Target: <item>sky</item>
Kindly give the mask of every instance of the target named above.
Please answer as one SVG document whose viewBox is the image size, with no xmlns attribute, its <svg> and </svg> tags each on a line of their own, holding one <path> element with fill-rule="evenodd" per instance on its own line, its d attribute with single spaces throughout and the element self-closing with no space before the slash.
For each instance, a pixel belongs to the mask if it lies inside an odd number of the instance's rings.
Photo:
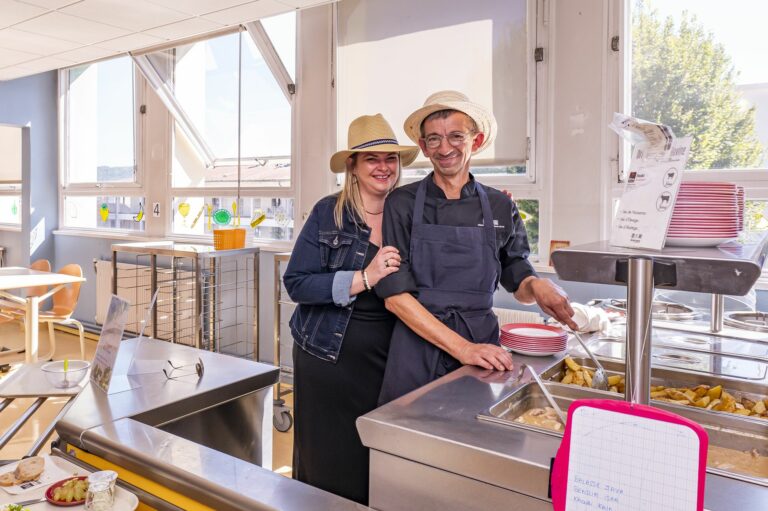
<svg viewBox="0 0 768 511">
<path fill-rule="evenodd" d="M 764 37 L 768 15 L 768 1 L 764 0 L 649 0 L 650 7 L 657 9 L 662 18 L 672 15 L 677 20 L 685 9 L 691 14 L 695 14 L 704 27 L 713 33 L 716 41 L 720 42 L 731 56 L 735 69 L 740 73 L 736 78 L 736 84 L 759 83 L 768 82 L 768 66 L 765 59 L 768 54 L 768 38 Z"/>
</svg>

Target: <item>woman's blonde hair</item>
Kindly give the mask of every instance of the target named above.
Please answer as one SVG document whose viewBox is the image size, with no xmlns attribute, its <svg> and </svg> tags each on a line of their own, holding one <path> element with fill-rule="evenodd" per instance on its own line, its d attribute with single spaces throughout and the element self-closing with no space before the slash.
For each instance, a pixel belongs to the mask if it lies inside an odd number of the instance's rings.
<svg viewBox="0 0 768 511">
<path fill-rule="evenodd" d="M 362 153 L 358 152 L 351 155 L 352 165 L 345 170 L 345 177 L 342 189 L 338 196 L 334 210 L 334 218 L 337 229 L 341 229 L 343 225 L 343 219 L 345 210 L 349 214 L 353 221 L 358 227 L 361 223 L 365 224 L 366 213 L 361 195 L 359 189 L 357 177 L 350 171 L 356 167 L 358 158 Z M 398 171 L 397 178 L 388 193 L 398 186 L 402 173 L 402 168 L 400 164 L 400 156 L 397 152 L 398 156 Z"/>
</svg>

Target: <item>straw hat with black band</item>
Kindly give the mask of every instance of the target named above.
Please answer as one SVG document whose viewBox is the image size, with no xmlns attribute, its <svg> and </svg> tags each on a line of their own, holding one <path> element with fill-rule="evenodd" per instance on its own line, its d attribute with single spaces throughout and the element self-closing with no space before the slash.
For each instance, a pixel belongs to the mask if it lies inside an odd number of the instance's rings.
<svg viewBox="0 0 768 511">
<path fill-rule="evenodd" d="M 396 152 L 400 154 L 400 166 L 406 166 L 412 163 L 419 153 L 419 147 L 399 145 L 391 127 L 381 114 L 360 116 L 351 122 L 348 132 L 348 145 L 349 149 L 336 152 L 330 159 L 330 169 L 337 174 L 346 171 L 346 161 L 352 154 L 360 152 Z"/>
<path fill-rule="evenodd" d="M 478 131 L 485 135 L 484 141 L 475 152 L 475 155 L 487 148 L 495 139 L 497 132 L 497 125 L 494 115 L 484 107 L 476 103 L 471 102 L 466 95 L 458 91 L 444 90 L 430 95 L 425 101 L 423 106 L 411 114 L 404 123 L 404 131 L 411 140 L 418 144 L 421 137 L 421 126 L 425 118 L 438 111 L 445 110 L 455 110 L 465 114 L 474 120 L 477 125 Z"/>
</svg>

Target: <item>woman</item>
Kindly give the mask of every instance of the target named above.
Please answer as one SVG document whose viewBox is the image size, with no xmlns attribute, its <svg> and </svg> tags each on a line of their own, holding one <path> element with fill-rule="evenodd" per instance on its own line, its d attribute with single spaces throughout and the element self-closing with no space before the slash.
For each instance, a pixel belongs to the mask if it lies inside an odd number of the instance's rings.
<svg viewBox="0 0 768 511">
<path fill-rule="evenodd" d="M 331 171 L 347 173 L 341 193 L 323 198 L 315 205 L 298 238 L 284 276 L 287 293 L 298 305 L 290 321 L 293 338 L 295 427 L 293 478 L 364 504 L 368 502 L 368 449 L 361 444 L 355 425 L 357 417 L 375 409 L 382 382 L 394 319 L 372 290 L 381 278 L 398 270 L 400 259 L 395 247 L 382 247 L 382 218 L 385 198 L 400 179 L 400 166 L 410 164 L 418 154 L 418 147 L 398 145 L 390 125 L 381 115 L 357 117 L 350 125 L 348 135 L 349 149 L 335 153 L 330 160 Z"/>
</svg>

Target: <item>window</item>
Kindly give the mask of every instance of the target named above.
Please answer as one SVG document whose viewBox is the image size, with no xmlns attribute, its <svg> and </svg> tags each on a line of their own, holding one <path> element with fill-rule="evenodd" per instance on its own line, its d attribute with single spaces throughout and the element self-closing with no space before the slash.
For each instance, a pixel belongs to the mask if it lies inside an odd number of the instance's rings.
<svg viewBox="0 0 768 511">
<path fill-rule="evenodd" d="M 531 116 L 529 87 L 534 66 L 528 66 L 532 32 L 528 30 L 529 9 L 526 1 L 483 0 L 451 6 L 451 15 L 446 15 L 445 4 L 439 0 L 379 2 L 360 0 L 346 0 L 338 5 L 338 146 L 345 145 L 349 122 L 358 116 L 380 112 L 391 122 L 400 143 L 411 143 L 402 130 L 402 121 L 431 94 L 439 90 L 452 89 L 464 92 L 471 100 L 486 106 L 494 112 L 499 126 L 497 140 L 473 161 L 484 169 L 495 169 L 492 173 L 534 177 L 529 165 L 528 142 Z M 421 154 L 414 164 L 415 171 L 406 169 L 405 176 L 419 176 L 421 168 L 429 167 L 429 163 Z M 407 11 L 411 14 L 405 20 L 400 14 Z"/>
<path fill-rule="evenodd" d="M 21 225 L 21 199 L 23 155 L 22 142 L 23 128 L 12 126 L 0 125 L 0 224 L 6 224 L 17 226 Z"/>
<path fill-rule="evenodd" d="M 262 226 L 249 230 L 257 239 L 290 240 L 292 235 L 294 186 L 291 158 L 296 38 L 296 14 L 290 13 L 248 24 L 241 30 L 134 57 L 135 61 L 173 117 L 172 138 L 171 185 L 173 212 L 170 229 L 175 234 L 206 235 L 226 215 L 210 216 L 217 210 L 227 210 L 231 225 L 239 219 L 241 226 L 250 226 L 253 212 L 263 210 L 266 216 Z"/>
<path fill-rule="evenodd" d="M 493 145 L 472 159 L 472 173 L 484 184 L 512 191 L 521 210 L 529 213 L 526 220 L 533 261 L 538 259 L 540 219 L 539 207 L 544 196 L 543 173 L 536 170 L 536 140 L 544 138 L 536 136 L 537 95 L 545 96 L 544 66 L 533 63 L 534 47 L 544 46 L 547 36 L 546 28 L 537 16 L 535 2 L 523 0 L 482 0 L 466 3 L 452 3 L 449 15 L 440 0 L 379 2 L 364 0 L 346 0 L 338 4 L 337 147 L 345 148 L 349 123 L 358 116 L 380 112 L 391 123 L 400 144 L 412 144 L 402 129 L 403 120 L 433 93 L 440 90 L 453 89 L 465 93 L 470 99 L 491 109 L 497 120 L 499 132 Z M 420 179 L 432 170 L 430 162 L 421 154 L 414 163 L 403 171 L 403 183 Z M 404 19 L 400 13 L 408 11 L 410 15 Z M 548 245 L 548 234 L 544 232 L 544 243 Z"/>
<path fill-rule="evenodd" d="M 134 230 L 145 231 L 145 214 L 143 202 L 143 198 L 118 196 L 87 196 L 72 195 L 64 197 L 64 214 L 65 226 L 73 228 Z"/>
<path fill-rule="evenodd" d="M 66 125 L 67 147 L 64 186 L 81 184 L 136 183 L 134 76 L 133 66 L 129 56 L 93 64 L 76 67 L 66 71 L 67 96 L 66 107 L 67 121 Z"/>
<path fill-rule="evenodd" d="M 754 36 L 763 30 L 763 20 L 768 13 L 768 5 L 758 0 L 741 0 L 738 5 L 720 2 L 687 0 L 672 2 L 657 0 L 625 2 L 626 49 L 629 59 L 625 64 L 623 110 L 637 117 L 669 125 L 677 136 L 692 136 L 693 141 L 684 179 L 691 181 L 720 181 L 737 183 L 745 187 L 747 199 L 743 240 L 768 230 L 765 206 L 768 202 L 768 73 L 762 57 L 768 50 L 768 41 Z M 625 145 L 623 163 L 619 178 L 626 169 L 629 147 Z M 621 192 L 615 187 L 614 196 Z"/>
<path fill-rule="evenodd" d="M 180 234 L 195 235 L 203 235 L 210 232 L 215 228 L 226 226 L 237 226 L 252 230 L 255 238 L 265 240 L 289 240 L 293 238 L 293 223 L 294 207 L 292 198 L 242 197 L 238 201 L 236 196 L 226 196 L 206 197 L 199 196 L 195 197 L 175 197 L 173 207 L 173 231 Z"/>
<path fill-rule="evenodd" d="M 768 6 L 758 0 L 742 0 L 737 11 L 732 4 L 718 2 L 644 0 L 630 5 L 631 65 L 627 72 L 629 98 L 626 106 L 631 115 L 670 126 L 676 136 L 693 136 L 693 142 L 687 170 L 733 171 L 768 168 L 768 71 L 761 56 L 768 52 L 768 42 L 753 36 L 762 30 L 763 14 L 768 16 Z M 722 173 L 712 178 L 740 180 L 744 177 Z M 762 173 L 749 178 L 765 179 Z"/>
<path fill-rule="evenodd" d="M 82 229 L 107 229 L 137 231 L 145 231 L 144 201 L 137 163 L 138 157 L 136 106 L 141 101 L 137 91 L 134 67 L 130 57 L 122 57 L 67 69 L 61 72 L 62 102 L 62 170 L 61 177 L 62 205 L 61 226 Z"/>
</svg>

